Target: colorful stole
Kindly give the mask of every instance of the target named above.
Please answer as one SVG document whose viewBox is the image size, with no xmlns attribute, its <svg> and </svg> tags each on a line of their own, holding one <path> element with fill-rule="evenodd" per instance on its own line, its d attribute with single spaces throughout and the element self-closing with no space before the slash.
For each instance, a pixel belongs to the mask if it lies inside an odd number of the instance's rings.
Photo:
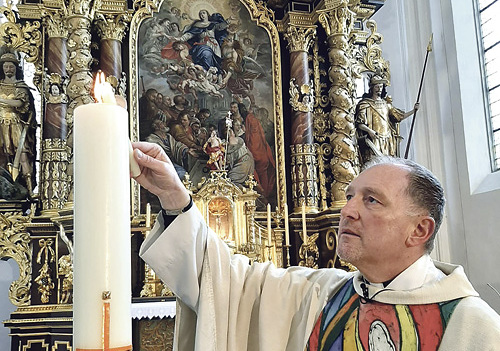
<svg viewBox="0 0 500 351">
<path fill-rule="evenodd" d="M 460 299 L 440 303 L 417 305 L 392 305 L 364 299 L 355 292 L 352 277 L 328 302 L 321 313 L 315 325 L 305 349 L 307 351 L 322 351 L 385 350 L 437 350 L 449 320 Z"/>
</svg>

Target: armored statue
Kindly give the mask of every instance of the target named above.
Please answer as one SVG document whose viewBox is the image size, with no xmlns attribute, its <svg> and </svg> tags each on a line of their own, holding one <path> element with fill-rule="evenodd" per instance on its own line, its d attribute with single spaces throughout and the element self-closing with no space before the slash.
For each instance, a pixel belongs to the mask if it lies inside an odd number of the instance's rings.
<svg viewBox="0 0 500 351">
<path fill-rule="evenodd" d="M 388 155 L 395 156 L 399 154 L 399 141 L 400 139 L 398 127 L 399 122 L 412 115 L 418 110 L 420 104 L 416 103 L 413 110 L 406 112 L 392 106 L 391 99 L 387 97 L 386 90 L 387 81 L 378 75 L 374 75 L 370 80 L 368 93 L 364 94 L 357 106 L 355 120 L 358 142 L 362 163 L 366 162 L 373 156 Z"/>
<path fill-rule="evenodd" d="M 23 73 L 19 65 L 19 61 L 16 55 L 12 53 L 5 53 L 0 58 L 0 154 L 0 166 L 8 170 L 11 175 L 13 180 L 17 180 L 18 175 L 22 174 L 22 182 L 31 194 L 34 184 L 35 138 L 36 123 L 33 99 L 30 89 L 23 80 Z"/>
</svg>

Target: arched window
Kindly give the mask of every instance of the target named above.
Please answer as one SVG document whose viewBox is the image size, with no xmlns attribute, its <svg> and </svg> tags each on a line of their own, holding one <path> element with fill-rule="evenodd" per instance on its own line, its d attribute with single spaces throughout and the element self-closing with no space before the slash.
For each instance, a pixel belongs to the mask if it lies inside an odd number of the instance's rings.
<svg viewBox="0 0 500 351">
<path fill-rule="evenodd" d="M 496 0 L 477 0 L 478 26 L 478 32 L 481 37 L 482 48 L 481 48 L 484 68 L 483 72 L 485 81 L 487 105 L 490 109 L 486 112 L 489 118 L 488 122 L 490 139 L 492 164 L 492 170 L 496 171 L 500 170 L 500 28 L 498 25 L 498 19 L 500 16 L 500 1 Z"/>
</svg>

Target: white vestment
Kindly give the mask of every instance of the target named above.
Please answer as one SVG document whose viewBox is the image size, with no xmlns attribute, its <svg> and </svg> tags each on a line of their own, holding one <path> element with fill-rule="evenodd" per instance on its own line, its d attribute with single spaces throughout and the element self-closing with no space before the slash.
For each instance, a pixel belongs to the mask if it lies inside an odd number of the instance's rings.
<svg viewBox="0 0 500 351">
<path fill-rule="evenodd" d="M 271 351 L 303 351 L 316 321 L 326 303 L 350 278 L 354 276 L 354 288 L 359 295 L 364 296 L 360 285 L 363 281 L 359 272 L 347 272 L 337 269 L 310 269 L 302 267 L 276 268 L 270 262 L 249 264 L 249 258 L 241 255 L 231 255 L 229 249 L 206 224 L 197 208 L 193 206 L 188 212 L 179 215 L 165 230 L 161 213 L 151 233 L 141 247 L 140 255 L 175 294 L 178 299 L 174 350 L 203 350 L 234 351 L 256 350 Z M 440 350 L 500 350 L 500 318 L 477 294 L 465 276 L 462 267 L 435 262 L 435 266 L 442 272 L 431 279 L 422 279 L 423 286 L 409 290 L 386 290 L 375 285 L 368 285 L 368 295 L 378 302 L 393 304 L 415 304 L 434 303 L 462 298 L 451 318 L 441 343 Z"/>
</svg>

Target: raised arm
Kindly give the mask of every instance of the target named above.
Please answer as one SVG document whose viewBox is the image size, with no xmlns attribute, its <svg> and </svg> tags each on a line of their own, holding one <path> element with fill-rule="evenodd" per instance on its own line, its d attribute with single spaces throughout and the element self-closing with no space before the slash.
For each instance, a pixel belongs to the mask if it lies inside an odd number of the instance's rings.
<svg viewBox="0 0 500 351">
<path fill-rule="evenodd" d="M 134 179 L 146 189 L 158 197 L 163 209 L 168 210 L 175 210 L 185 208 L 189 203 L 190 199 L 189 194 L 178 176 L 172 163 L 164 151 L 159 145 L 145 142 L 136 142 L 132 144 L 134 151 L 134 156 L 141 169 L 141 174 Z"/>
</svg>

